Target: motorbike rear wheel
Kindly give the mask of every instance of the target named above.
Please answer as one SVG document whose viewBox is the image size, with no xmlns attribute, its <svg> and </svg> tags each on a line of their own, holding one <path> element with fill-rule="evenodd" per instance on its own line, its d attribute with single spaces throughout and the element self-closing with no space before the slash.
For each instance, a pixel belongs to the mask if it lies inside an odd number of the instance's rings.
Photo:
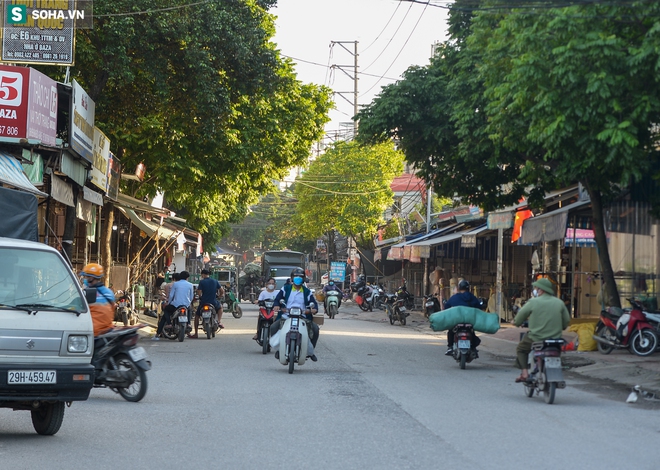
<svg viewBox="0 0 660 470">
<path fill-rule="evenodd" d="M 232 310 L 232 314 L 234 318 L 239 319 L 241 318 L 243 313 L 241 307 L 239 306 L 237 302 Z"/>
<path fill-rule="evenodd" d="M 460 354 L 460 369 L 463 370 L 466 368 L 467 354 L 462 352 Z"/>
<path fill-rule="evenodd" d="M 359 308 L 364 311 L 368 311 L 370 307 L 368 306 L 370 305 L 368 301 L 365 298 L 361 304 L 358 304 Z"/>
<path fill-rule="evenodd" d="M 261 334 L 262 348 L 262 354 L 265 354 L 264 355 L 268 353 L 269 345 L 269 328 L 266 324 L 266 326 L 262 326 Z"/>
<path fill-rule="evenodd" d="M 337 306 L 335 305 L 331 305 L 329 309 L 329 313 L 330 319 L 334 319 L 334 318 L 337 313 Z"/>
<path fill-rule="evenodd" d="M 645 357 L 654 353 L 658 345 L 658 339 L 655 333 L 651 329 L 645 328 L 646 329 L 634 331 L 630 340 L 630 348 L 637 356 Z"/>
<path fill-rule="evenodd" d="M 34 429 L 39 435 L 53 435 L 58 432 L 62 424 L 65 408 L 65 402 L 59 402 L 52 403 L 41 403 L 40 407 L 31 411 L 31 417 Z"/>
<path fill-rule="evenodd" d="M 121 313 L 122 321 L 124 325 L 124 326 L 128 326 L 129 322 L 128 315 L 128 313 L 126 309 L 123 309 Z"/>
<path fill-rule="evenodd" d="M 610 341 L 614 341 L 614 337 L 613 333 L 609 330 L 607 326 L 603 325 L 596 333 L 597 336 L 606 339 Z M 606 355 L 611 353 L 614 348 L 598 341 L 596 341 L 598 351 L 602 354 Z"/>
<path fill-rule="evenodd" d="M 183 342 L 185 337 L 186 327 L 187 324 L 179 324 L 178 339 L 179 342 Z"/>
<path fill-rule="evenodd" d="M 289 349 L 289 353 L 288 362 L 289 360 L 288 369 L 288 373 L 291 374 L 293 373 L 295 365 L 296 347 L 296 340 L 292 339 L 290 343 Z"/>
<path fill-rule="evenodd" d="M 547 382 L 546 380 L 544 387 L 543 394 L 544 392 L 544 399 L 547 404 L 551 404 L 553 403 L 555 398 L 556 386 L 557 386 L 556 382 Z"/>
<path fill-rule="evenodd" d="M 137 375 L 134 381 L 128 388 L 117 388 L 118 393 L 126 400 L 130 402 L 138 402 L 146 395 L 147 389 L 147 383 L 146 372 L 140 368 L 125 354 L 119 354 L 114 358 L 119 370 L 128 370 L 132 371 Z"/>
<path fill-rule="evenodd" d="M 209 321 L 206 321 L 204 325 L 204 328 L 206 332 L 207 338 L 207 339 L 211 339 L 212 337 L 212 329 L 211 325 Z"/>
</svg>

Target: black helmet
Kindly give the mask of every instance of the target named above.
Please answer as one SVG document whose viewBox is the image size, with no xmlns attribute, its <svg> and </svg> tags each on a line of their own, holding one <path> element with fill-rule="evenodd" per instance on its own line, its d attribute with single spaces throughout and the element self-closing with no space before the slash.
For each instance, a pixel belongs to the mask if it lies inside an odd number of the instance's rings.
<svg viewBox="0 0 660 470">
<path fill-rule="evenodd" d="M 305 278 L 305 272 L 302 268 L 298 267 L 296 268 L 294 268 L 291 272 L 291 279 L 292 279 L 296 276 L 300 276 L 304 278 Z"/>
<path fill-rule="evenodd" d="M 468 290 L 470 287 L 470 285 L 468 281 L 466 280 L 461 280 L 458 285 L 458 289 L 461 290 Z"/>
<path fill-rule="evenodd" d="M 358 278 L 359 280 L 364 281 L 366 278 L 367 277 L 363 274 L 360 274 Z"/>
</svg>

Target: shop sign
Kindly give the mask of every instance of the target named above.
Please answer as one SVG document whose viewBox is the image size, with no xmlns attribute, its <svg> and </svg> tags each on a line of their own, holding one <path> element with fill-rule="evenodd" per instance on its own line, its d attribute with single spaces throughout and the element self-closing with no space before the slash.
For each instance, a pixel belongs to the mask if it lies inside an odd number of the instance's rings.
<svg viewBox="0 0 660 470">
<path fill-rule="evenodd" d="M 464 248 L 475 248 L 476 246 L 476 234 L 463 234 L 461 237 L 461 247 Z"/>
<path fill-rule="evenodd" d="M 490 230 L 504 229 L 505 230 L 513 227 L 513 212 L 503 212 L 501 213 L 489 213 L 487 221 L 487 228 Z"/>
<path fill-rule="evenodd" d="M 107 178 L 110 141 L 100 129 L 94 126 L 94 134 L 93 155 L 91 173 L 91 183 L 100 189 L 105 191 L 107 187 Z"/>
<path fill-rule="evenodd" d="M 71 149 L 73 150 L 86 160 L 91 163 L 93 158 L 94 125 L 95 113 L 95 103 L 78 83 L 75 79 L 72 83 L 72 98 L 70 130 L 70 141 Z"/>
</svg>

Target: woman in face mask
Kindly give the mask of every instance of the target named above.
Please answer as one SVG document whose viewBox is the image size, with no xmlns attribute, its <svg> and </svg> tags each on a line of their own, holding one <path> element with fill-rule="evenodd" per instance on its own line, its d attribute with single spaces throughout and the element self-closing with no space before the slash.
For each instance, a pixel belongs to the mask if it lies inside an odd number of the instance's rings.
<svg viewBox="0 0 660 470">
<path fill-rule="evenodd" d="M 257 304 L 261 301 L 272 300 L 276 297 L 278 291 L 276 289 L 276 282 L 274 278 L 269 278 L 266 282 L 264 291 L 262 290 L 258 298 L 254 303 Z M 261 315 L 258 315 L 257 332 L 253 338 L 256 342 L 261 328 Z"/>
</svg>

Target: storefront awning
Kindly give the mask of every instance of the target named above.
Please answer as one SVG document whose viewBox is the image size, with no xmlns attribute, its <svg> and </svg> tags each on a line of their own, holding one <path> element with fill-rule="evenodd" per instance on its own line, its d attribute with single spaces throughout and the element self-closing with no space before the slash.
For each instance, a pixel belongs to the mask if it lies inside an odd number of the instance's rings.
<svg viewBox="0 0 660 470">
<path fill-rule="evenodd" d="M 449 242 L 457 239 L 461 239 L 463 235 L 477 235 L 484 231 L 488 230 L 487 225 L 482 226 L 462 231 L 460 231 L 449 234 L 436 238 L 429 239 L 411 243 L 407 244 L 410 246 L 434 246 Z"/>
<path fill-rule="evenodd" d="M 24 173 L 21 163 L 13 156 L 4 152 L 0 152 L 0 182 L 7 184 L 17 189 L 21 189 L 36 195 L 44 197 L 49 196 L 35 187 Z"/>
<path fill-rule="evenodd" d="M 165 240 L 168 240 L 176 236 L 179 232 L 170 229 L 151 221 L 149 221 L 137 215 L 132 209 L 120 206 L 117 208 L 125 215 L 137 226 L 149 236 L 153 236 L 157 232 L 158 237 Z"/>
<path fill-rule="evenodd" d="M 565 237 L 569 211 L 577 209 L 590 204 L 590 201 L 586 201 L 580 201 L 570 204 L 551 212 L 525 220 L 522 230 L 522 244 L 527 245 L 542 242 L 546 242 L 564 239 Z"/>
<path fill-rule="evenodd" d="M 437 237 L 442 234 L 461 227 L 464 225 L 462 224 L 456 224 L 457 223 L 429 232 L 429 233 L 408 241 L 392 245 L 395 248 L 402 247 L 407 245 L 416 244 L 424 240 L 435 239 L 433 238 Z"/>
</svg>

